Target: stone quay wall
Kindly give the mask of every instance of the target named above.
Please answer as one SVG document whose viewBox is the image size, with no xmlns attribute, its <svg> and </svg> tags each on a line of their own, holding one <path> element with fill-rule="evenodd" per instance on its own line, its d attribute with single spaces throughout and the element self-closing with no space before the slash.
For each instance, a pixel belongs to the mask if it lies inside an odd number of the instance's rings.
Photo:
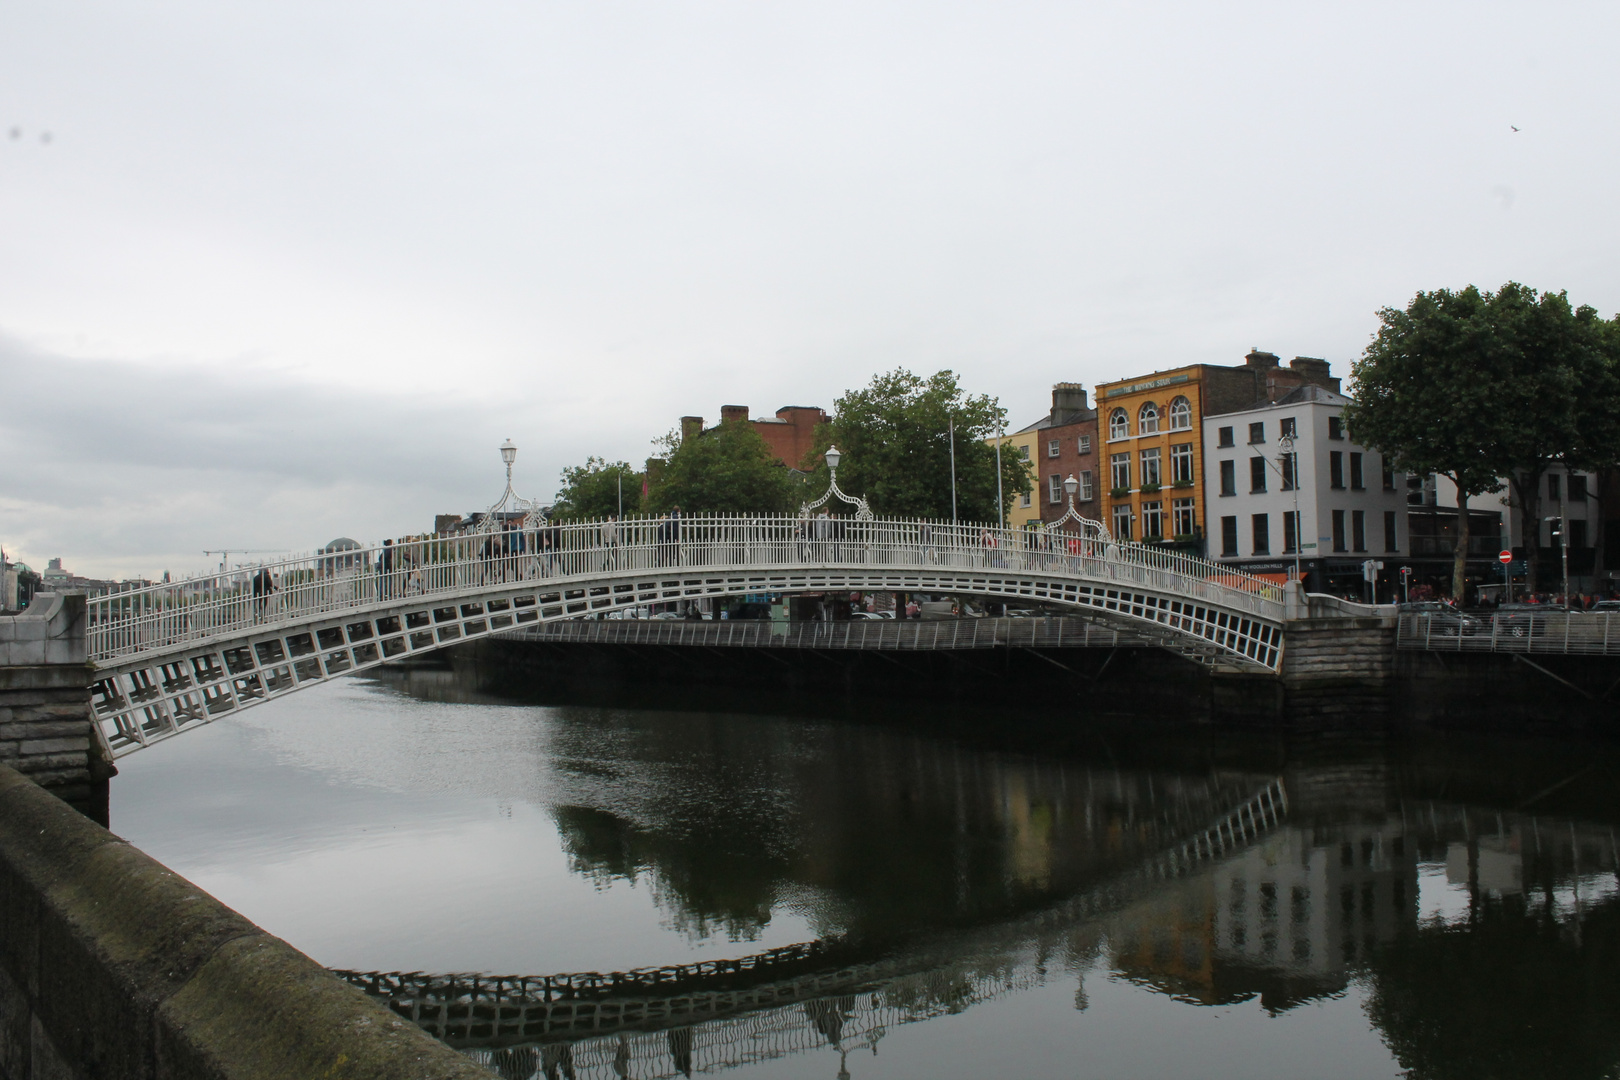
<svg viewBox="0 0 1620 1080">
<path fill-rule="evenodd" d="M 0 1077 L 4 1080 L 245 1080 L 261 1078 L 328 1077 L 352 1080 L 487 1080 L 492 1074 L 338 979 L 311 960 L 95 823 L 15 770 L 0 765 Z"/>
<path fill-rule="evenodd" d="M 93 717 L 89 698 L 93 672 L 86 653 L 86 600 L 82 594 L 37 594 L 29 608 L 20 614 L 0 617 L 0 764 L 8 765 L 99 820 L 105 821 L 107 781 L 115 772 L 111 754 Z"/>
</svg>

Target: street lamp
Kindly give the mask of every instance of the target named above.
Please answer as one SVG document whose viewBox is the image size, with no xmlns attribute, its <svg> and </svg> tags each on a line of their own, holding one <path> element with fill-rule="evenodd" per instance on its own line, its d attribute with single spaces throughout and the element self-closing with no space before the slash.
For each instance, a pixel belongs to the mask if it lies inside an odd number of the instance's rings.
<svg viewBox="0 0 1620 1080">
<path fill-rule="evenodd" d="M 842 455 L 835 445 L 830 445 L 824 456 L 829 468 L 830 473 L 835 480 L 836 470 L 841 460 Z"/>
<path fill-rule="evenodd" d="M 1284 479 L 1288 482 L 1293 494 L 1294 558 L 1294 579 L 1302 582 L 1301 561 L 1301 552 L 1303 545 L 1302 526 L 1299 509 L 1299 472 L 1297 460 L 1294 456 L 1295 439 L 1293 435 L 1284 434 L 1279 440 L 1279 449 L 1285 466 L 1279 469 Z"/>
</svg>

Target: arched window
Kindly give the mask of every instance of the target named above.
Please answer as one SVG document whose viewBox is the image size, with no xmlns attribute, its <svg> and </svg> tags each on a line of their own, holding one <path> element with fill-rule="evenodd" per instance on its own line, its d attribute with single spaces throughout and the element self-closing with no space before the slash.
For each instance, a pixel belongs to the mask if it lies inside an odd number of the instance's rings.
<svg viewBox="0 0 1620 1080">
<path fill-rule="evenodd" d="M 1160 414 L 1157 406 L 1151 401 L 1144 404 L 1139 411 L 1139 434 L 1145 435 L 1158 433 L 1159 429 Z"/>
<path fill-rule="evenodd" d="M 1121 408 L 1117 408 L 1110 414 L 1109 423 L 1109 440 L 1128 438 L 1128 420 L 1126 412 Z"/>
<path fill-rule="evenodd" d="M 1183 396 L 1176 396 L 1169 405 L 1169 427 L 1171 431 L 1190 430 L 1192 425 L 1190 402 Z"/>
</svg>

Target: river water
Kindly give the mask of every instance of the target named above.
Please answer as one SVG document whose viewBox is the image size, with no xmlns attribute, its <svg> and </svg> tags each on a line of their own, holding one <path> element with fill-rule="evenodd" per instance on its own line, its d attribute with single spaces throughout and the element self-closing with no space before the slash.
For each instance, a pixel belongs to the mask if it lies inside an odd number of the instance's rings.
<svg viewBox="0 0 1620 1080">
<path fill-rule="evenodd" d="M 505 1076 L 968 1077 L 1614 1077 L 1620 1074 L 1620 885 L 1616 885 L 1620 755 L 1610 743 L 1466 735 L 1324 737 L 1001 714 L 966 723 L 875 707 L 871 716 L 710 712 L 691 699 L 660 709 L 548 704 L 492 695 L 472 672 L 441 669 L 337 680 L 124 758 L 112 795 L 112 829 L 263 926 Z M 581 974 L 618 973 L 616 988 Z"/>
</svg>

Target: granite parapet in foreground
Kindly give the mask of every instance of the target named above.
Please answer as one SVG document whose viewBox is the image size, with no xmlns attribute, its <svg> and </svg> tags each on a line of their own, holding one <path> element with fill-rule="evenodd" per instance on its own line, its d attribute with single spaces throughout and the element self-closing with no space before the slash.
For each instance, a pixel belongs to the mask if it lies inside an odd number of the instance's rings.
<svg viewBox="0 0 1620 1080">
<path fill-rule="evenodd" d="M 304 955 L 78 812 L 14 770 L 0 765 L 0 1078 L 7 1080 L 169 1080 L 327 1077 L 345 1080 L 486 1080 L 491 1074 L 342 982 Z"/>
</svg>

